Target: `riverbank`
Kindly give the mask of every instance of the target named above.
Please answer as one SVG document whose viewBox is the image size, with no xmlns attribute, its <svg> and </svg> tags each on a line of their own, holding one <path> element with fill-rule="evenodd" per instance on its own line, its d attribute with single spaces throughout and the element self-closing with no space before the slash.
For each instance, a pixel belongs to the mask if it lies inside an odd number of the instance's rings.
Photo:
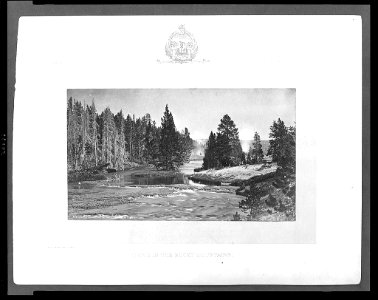
<svg viewBox="0 0 378 300">
<path fill-rule="evenodd" d="M 295 174 L 278 169 L 273 177 L 257 182 L 252 177 L 250 180 L 244 181 L 236 191 L 236 195 L 244 196 L 245 200 L 240 203 L 239 220 L 244 221 L 296 221 L 296 178 Z M 261 193 L 261 197 L 253 206 L 252 210 L 247 204 L 249 195 L 253 195 L 257 192 Z"/>
<path fill-rule="evenodd" d="M 195 173 L 189 177 L 193 181 L 201 183 L 217 185 L 222 187 L 226 185 L 237 187 L 235 194 L 244 197 L 239 203 L 239 209 L 233 217 L 233 221 L 255 221 L 268 222 L 295 221 L 296 217 L 295 206 L 295 192 L 296 186 L 295 181 L 295 174 L 284 173 L 282 169 L 278 169 L 277 164 L 266 164 L 248 165 L 226 168 L 217 170 L 212 169 Z M 252 210 L 248 203 L 248 197 L 253 196 L 258 190 L 261 192 L 261 196 L 254 205 Z"/>
<path fill-rule="evenodd" d="M 267 164 L 245 165 L 220 169 L 219 170 L 213 169 L 197 172 L 189 177 L 189 179 L 200 183 L 222 185 L 220 184 L 241 185 L 244 181 L 251 180 L 253 177 L 257 182 L 258 178 L 261 182 L 262 181 L 274 176 L 278 166 L 274 163 L 272 164 Z"/>
<path fill-rule="evenodd" d="M 98 172 L 90 171 L 92 172 L 86 171 L 72 171 L 67 174 L 68 183 L 82 182 L 87 181 L 94 181 L 105 180 L 107 179 L 106 175 L 102 172 Z"/>
<path fill-rule="evenodd" d="M 72 171 L 68 172 L 68 183 L 72 183 L 90 181 L 97 181 L 108 180 L 106 181 L 117 180 L 122 173 L 122 176 L 132 175 L 138 177 L 161 177 L 174 176 L 181 173 L 179 170 L 158 170 L 152 165 L 142 165 L 134 163 L 126 166 L 124 170 L 117 170 L 116 172 L 108 173 L 105 169 L 100 171 L 98 170 L 94 170 Z"/>
</svg>

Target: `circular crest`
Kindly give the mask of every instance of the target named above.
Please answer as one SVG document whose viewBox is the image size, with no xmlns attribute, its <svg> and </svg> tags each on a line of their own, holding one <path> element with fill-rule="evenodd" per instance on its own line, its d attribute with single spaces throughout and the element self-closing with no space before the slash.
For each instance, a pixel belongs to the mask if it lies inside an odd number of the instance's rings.
<svg viewBox="0 0 378 300">
<path fill-rule="evenodd" d="M 180 62 L 188 62 L 194 59 L 197 53 L 198 49 L 197 43 L 191 33 L 188 32 L 183 25 L 179 26 L 179 31 L 173 32 L 170 36 L 166 44 L 165 48 L 167 56 L 171 58 L 173 61 Z"/>
</svg>

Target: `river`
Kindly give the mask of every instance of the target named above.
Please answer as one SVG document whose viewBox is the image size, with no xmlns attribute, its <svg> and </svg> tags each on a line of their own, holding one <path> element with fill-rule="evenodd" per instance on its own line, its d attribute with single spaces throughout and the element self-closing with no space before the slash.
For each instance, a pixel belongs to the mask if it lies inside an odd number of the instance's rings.
<svg viewBox="0 0 378 300">
<path fill-rule="evenodd" d="M 239 209 L 238 204 L 244 197 L 235 194 L 235 187 L 224 187 L 208 186 L 192 182 L 187 176 L 193 173 L 195 168 L 201 167 L 202 161 L 191 161 L 180 168 L 180 174 L 165 177 L 137 176 L 128 173 L 117 172 L 117 179 L 106 183 L 102 181 L 77 183 L 68 185 L 68 219 L 77 219 L 150 220 L 187 220 L 191 221 L 212 220 L 232 220 L 233 216 Z"/>
</svg>

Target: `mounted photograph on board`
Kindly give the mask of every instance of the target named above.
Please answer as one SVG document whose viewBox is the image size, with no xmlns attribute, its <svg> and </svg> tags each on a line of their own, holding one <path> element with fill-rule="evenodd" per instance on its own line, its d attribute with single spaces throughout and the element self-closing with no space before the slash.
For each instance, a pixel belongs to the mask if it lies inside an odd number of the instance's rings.
<svg viewBox="0 0 378 300">
<path fill-rule="evenodd" d="M 302 16 L 297 6 L 281 10 L 262 7 L 251 8 L 232 6 L 222 15 L 220 10 L 211 8 L 201 14 L 198 6 L 179 11 L 147 10 L 117 7 L 114 15 L 103 15 L 111 10 L 102 10 L 95 16 L 92 7 L 66 16 L 53 7 L 54 16 L 16 16 L 10 34 L 14 36 L 14 81 L 9 84 L 14 91 L 14 102 L 9 105 L 13 131 L 9 141 L 12 146 L 9 224 L 9 277 L 14 283 L 14 290 L 35 285 L 35 290 L 56 289 L 55 285 L 76 289 L 93 287 L 131 289 L 157 286 L 198 289 L 213 287 L 243 289 L 250 285 L 279 287 L 304 286 L 359 285 L 366 277 L 362 271 L 369 254 L 363 251 L 367 225 L 364 213 L 369 212 L 368 192 L 364 180 L 363 144 L 351 140 L 363 141 L 369 127 L 363 126 L 364 101 L 369 72 L 365 67 L 369 57 L 366 29 L 369 20 L 349 9 L 345 15 L 331 10 L 310 8 Z"/>
<path fill-rule="evenodd" d="M 296 221 L 295 201 L 296 191 L 295 166 L 296 160 L 295 88 L 282 89 L 73 89 L 67 91 L 67 141 L 68 219 L 100 219 L 181 221 Z"/>
</svg>

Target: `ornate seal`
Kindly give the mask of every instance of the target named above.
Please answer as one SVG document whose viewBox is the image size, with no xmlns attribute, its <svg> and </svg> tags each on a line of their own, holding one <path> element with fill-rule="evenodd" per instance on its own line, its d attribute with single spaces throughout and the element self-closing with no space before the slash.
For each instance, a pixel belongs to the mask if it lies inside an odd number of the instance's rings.
<svg viewBox="0 0 378 300">
<path fill-rule="evenodd" d="M 183 63 L 192 61 L 195 57 L 198 51 L 198 47 L 196 42 L 194 38 L 191 33 L 190 33 L 185 29 L 184 25 L 179 25 L 179 31 L 173 32 L 170 36 L 165 46 L 166 54 L 169 58 L 175 62 Z"/>
</svg>

